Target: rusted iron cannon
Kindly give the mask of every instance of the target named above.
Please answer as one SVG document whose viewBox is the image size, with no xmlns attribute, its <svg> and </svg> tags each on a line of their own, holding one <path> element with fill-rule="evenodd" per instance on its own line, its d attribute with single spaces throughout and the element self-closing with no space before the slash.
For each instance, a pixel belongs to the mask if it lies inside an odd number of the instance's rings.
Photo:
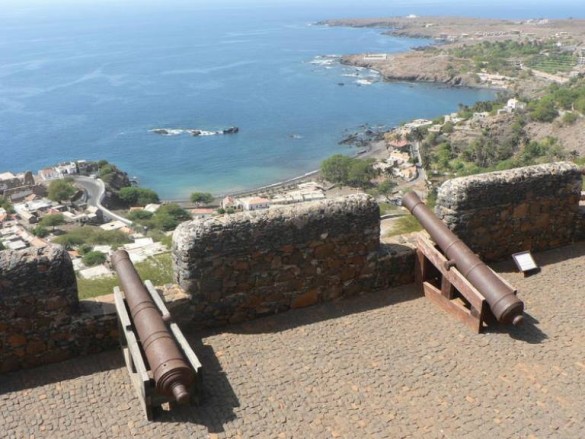
<svg viewBox="0 0 585 439">
<path fill-rule="evenodd" d="M 111 261 L 118 275 L 135 328 L 154 378 L 157 393 L 169 397 L 173 397 L 179 404 L 186 404 L 190 398 L 189 390 L 194 380 L 194 373 L 185 360 L 164 322 L 158 309 L 149 294 L 130 260 L 127 251 L 119 250 L 111 256 Z"/>
<path fill-rule="evenodd" d="M 448 268 L 455 266 L 461 273 L 485 298 L 493 314 L 498 321 L 518 325 L 523 321 L 524 304 L 515 296 L 515 290 L 505 283 L 486 265 L 441 221 L 432 213 L 414 192 L 409 192 L 403 198 L 402 203 L 421 224 L 445 255 L 447 259 Z"/>
</svg>

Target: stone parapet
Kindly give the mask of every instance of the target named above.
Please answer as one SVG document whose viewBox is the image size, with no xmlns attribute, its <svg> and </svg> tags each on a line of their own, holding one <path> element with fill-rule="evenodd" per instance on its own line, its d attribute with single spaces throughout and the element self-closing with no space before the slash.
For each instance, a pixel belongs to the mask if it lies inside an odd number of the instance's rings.
<svg viewBox="0 0 585 439">
<path fill-rule="evenodd" d="M 580 169 L 572 163 L 562 162 L 539 165 L 448 180 L 439 188 L 436 209 L 437 216 L 472 249 L 488 261 L 498 260 L 508 257 L 513 253 L 526 250 L 539 251 L 569 244 L 578 238 L 580 229 L 579 202 L 582 180 Z"/>
<path fill-rule="evenodd" d="M 42 248 L 30 248 L 25 250 L 0 252 L 0 373 L 59 361 L 82 354 L 98 352 L 112 346 L 117 340 L 117 327 L 115 314 L 111 308 L 106 310 L 103 305 L 95 301 L 88 303 L 78 300 L 76 280 L 71 261 L 67 252 L 61 246 L 49 246 Z"/>
<path fill-rule="evenodd" d="M 379 208 L 372 198 L 361 194 L 342 198 L 258 212 L 245 212 L 223 217 L 196 220 L 180 225 L 173 235 L 173 258 L 177 283 L 191 295 L 194 322 L 203 325 L 218 325 L 238 322 L 295 308 L 305 307 L 316 303 L 373 291 L 412 281 L 413 252 L 400 252 L 397 247 L 380 246 L 380 231 Z"/>
</svg>

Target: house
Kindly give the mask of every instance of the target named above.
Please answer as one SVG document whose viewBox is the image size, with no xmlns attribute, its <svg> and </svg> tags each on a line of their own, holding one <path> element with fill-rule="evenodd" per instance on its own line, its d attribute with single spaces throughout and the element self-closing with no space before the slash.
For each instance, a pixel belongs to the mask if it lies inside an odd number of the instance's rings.
<svg viewBox="0 0 585 439">
<path fill-rule="evenodd" d="M 232 208 L 236 209 L 241 208 L 241 205 L 238 200 L 233 197 L 229 196 L 226 196 L 221 202 L 220 204 L 223 209 Z"/>
<path fill-rule="evenodd" d="M 489 117 L 489 112 L 477 112 L 472 114 L 472 122 L 480 122 L 484 120 Z"/>
<path fill-rule="evenodd" d="M 397 140 L 393 140 L 389 142 L 388 141 L 388 146 L 397 149 L 409 148 L 411 144 L 409 140 L 402 138 L 404 139 Z"/>
<path fill-rule="evenodd" d="M 78 173 L 77 166 L 75 162 L 70 162 L 68 163 L 64 163 L 60 164 L 54 168 L 56 170 L 60 177 L 62 177 L 66 175 L 71 175 L 76 174 Z"/>
<path fill-rule="evenodd" d="M 452 122 L 450 123 L 456 124 L 465 120 L 464 118 L 460 117 L 459 117 L 458 113 L 455 112 L 445 116 L 444 117 L 445 124 L 447 122 Z"/>
<path fill-rule="evenodd" d="M 507 102 L 506 106 L 504 107 L 510 110 L 509 112 L 512 112 L 516 110 L 523 110 L 526 108 L 526 104 L 514 98 L 510 98 Z"/>
<path fill-rule="evenodd" d="M 417 166 L 412 165 L 405 168 L 401 169 L 402 175 L 403 178 L 408 181 L 415 180 L 418 175 L 418 171 L 416 167 Z"/>
<path fill-rule="evenodd" d="M 412 129 L 419 128 L 431 125 L 434 123 L 430 120 L 424 119 L 416 119 L 408 123 L 403 126 L 409 129 Z"/>
<path fill-rule="evenodd" d="M 193 218 L 207 218 L 212 216 L 216 214 L 216 210 L 211 208 L 197 208 L 195 209 L 191 209 L 190 211 Z"/>
<path fill-rule="evenodd" d="M 244 210 L 252 211 L 261 209 L 265 209 L 269 208 L 270 204 L 270 200 L 265 198 L 257 197 L 246 197 L 248 198 L 243 198 L 239 200 Z"/>
<path fill-rule="evenodd" d="M 56 179 L 60 178 L 61 175 L 53 168 L 43 168 L 45 169 L 41 169 L 38 173 L 39 178 L 44 181 Z"/>
<path fill-rule="evenodd" d="M 126 224 L 121 221 L 117 220 L 116 221 L 112 221 L 105 224 L 98 226 L 102 229 L 108 231 L 117 230 L 121 230 L 125 228 L 126 228 Z"/>
</svg>

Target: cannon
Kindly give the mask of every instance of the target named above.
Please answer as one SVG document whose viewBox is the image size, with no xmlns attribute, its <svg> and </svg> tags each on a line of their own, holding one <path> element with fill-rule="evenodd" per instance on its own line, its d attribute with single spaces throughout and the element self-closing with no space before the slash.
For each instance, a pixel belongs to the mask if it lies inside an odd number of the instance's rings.
<svg viewBox="0 0 585 439">
<path fill-rule="evenodd" d="M 485 299 L 493 315 L 499 322 L 519 325 L 523 320 L 524 303 L 516 297 L 514 289 L 505 282 L 486 265 L 440 220 L 432 213 L 414 192 L 409 192 L 403 198 L 402 203 L 421 224 L 444 254 L 447 260 L 444 267 L 447 271 L 454 266 L 463 276 Z"/>
<path fill-rule="evenodd" d="M 189 391 L 195 379 L 194 373 L 185 360 L 151 296 L 145 287 L 134 267 L 127 252 L 123 250 L 118 250 L 111 257 L 112 264 L 118 275 L 135 328 L 154 379 L 156 392 L 161 395 L 172 398 L 180 404 L 187 404 L 190 399 Z"/>
</svg>

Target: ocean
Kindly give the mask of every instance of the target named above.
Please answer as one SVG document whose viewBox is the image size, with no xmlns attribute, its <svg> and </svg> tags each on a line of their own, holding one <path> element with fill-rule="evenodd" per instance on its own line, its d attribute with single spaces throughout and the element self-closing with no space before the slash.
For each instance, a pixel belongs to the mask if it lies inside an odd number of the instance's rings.
<svg viewBox="0 0 585 439">
<path fill-rule="evenodd" d="M 381 82 L 373 72 L 341 66 L 323 56 L 369 52 L 398 52 L 430 43 L 426 40 L 382 36 L 380 29 L 332 28 L 312 25 L 318 20 L 358 16 L 427 15 L 435 14 L 501 16 L 506 10 L 510 18 L 547 16 L 568 17 L 573 9 L 560 3 L 555 7 L 520 2 L 513 9 L 501 2 L 502 12 L 495 7 L 467 5 L 463 10 L 456 2 L 399 2 L 390 6 L 375 2 L 357 8 L 343 1 L 317 5 L 307 2 L 273 3 L 203 3 L 174 0 L 163 2 L 119 2 L 103 0 L 86 2 L 8 2 L 0 10 L 0 171 L 38 170 L 61 161 L 81 159 L 104 159 L 114 163 L 167 200 L 184 199 L 194 190 L 222 194 L 281 181 L 318 168 L 321 161 L 334 153 L 352 154 L 351 148 L 337 144 L 343 137 L 365 125 L 390 127 L 415 118 L 431 118 L 458 110 L 459 105 L 493 98 L 494 91 L 421 84 Z M 221 130 L 234 126 L 241 130 L 236 134 L 193 137 L 185 132 L 167 137 L 151 132 L 155 129 L 180 129 Z M 584 6 L 575 6 L 576 17 Z"/>
</svg>

